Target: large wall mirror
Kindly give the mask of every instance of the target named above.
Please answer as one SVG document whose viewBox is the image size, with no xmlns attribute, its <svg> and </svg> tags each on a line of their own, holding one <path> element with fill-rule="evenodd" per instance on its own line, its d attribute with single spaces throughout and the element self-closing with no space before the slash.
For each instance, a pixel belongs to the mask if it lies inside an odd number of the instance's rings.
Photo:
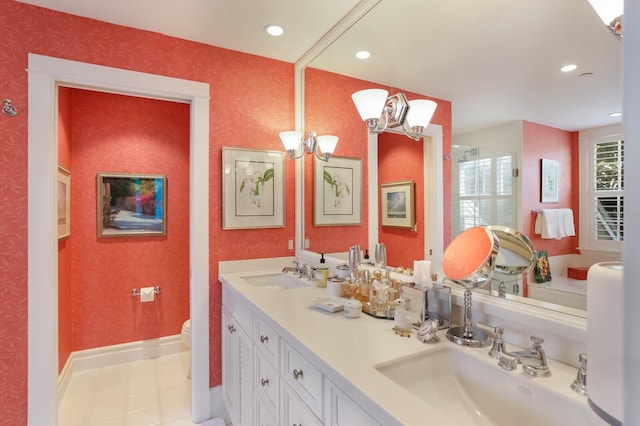
<svg viewBox="0 0 640 426">
<path fill-rule="evenodd" d="M 401 92 L 448 101 L 440 104 L 432 122 L 441 126 L 441 152 L 423 153 L 428 173 L 436 173 L 434 177 L 424 176 L 421 217 L 417 217 L 418 231 L 423 233 L 425 256 L 434 255 L 429 239 L 442 250 L 457 232 L 452 222 L 459 219 L 460 193 L 458 174 L 471 156 L 509 159 L 513 168 L 520 169 L 535 159 L 528 158 L 513 129 L 525 121 L 571 132 L 619 123 L 621 119 L 611 119 L 608 114 L 622 109 L 621 42 L 607 29 L 586 0 L 561 0 L 523 1 L 493 0 L 476 5 L 456 1 L 426 2 L 420 0 L 366 1 L 370 9 L 311 61 L 304 73 L 304 126 L 307 131 L 335 134 L 341 137 L 335 155 L 361 158 L 363 162 L 363 218 L 359 225 L 346 227 L 314 227 L 311 211 L 313 204 L 313 159 L 304 159 L 302 202 L 303 210 L 299 246 L 318 253 L 345 252 L 354 242 L 368 248 L 375 244 L 380 228 L 377 212 L 378 175 L 380 146 L 386 134 L 370 137 L 364 123 L 360 121 L 350 96 L 353 92 L 376 85 L 392 92 Z M 519 229 L 531 213 L 523 209 L 524 202 L 538 194 L 522 193 L 522 179 L 515 178 L 509 205 L 512 216 L 509 223 L 493 223 Z M 495 146 L 495 137 L 483 135 L 487 128 L 503 136 L 502 145 Z M 372 56 L 364 62 L 353 56 L 358 50 L 369 50 Z M 579 67 L 575 72 L 561 73 L 559 67 L 575 62 Z M 433 130 L 421 143 L 426 150 L 437 131 Z M 442 204 L 431 213 L 426 199 Z M 449 122 L 437 115 L 450 107 Z M 412 258 L 398 258 L 397 263 L 410 265 Z M 417 143 L 405 137 L 407 145 Z M 429 189 L 430 178 L 437 180 Z"/>
</svg>

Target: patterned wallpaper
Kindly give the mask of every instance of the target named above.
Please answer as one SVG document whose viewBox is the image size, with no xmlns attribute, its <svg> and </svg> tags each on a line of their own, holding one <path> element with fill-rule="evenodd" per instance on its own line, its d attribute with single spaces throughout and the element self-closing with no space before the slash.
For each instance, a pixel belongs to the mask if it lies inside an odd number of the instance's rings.
<svg viewBox="0 0 640 426">
<path fill-rule="evenodd" d="M 413 260 L 424 259 L 425 230 L 424 215 L 424 170 L 423 143 L 416 142 L 400 134 L 386 133 L 378 137 L 378 154 L 379 180 L 380 184 L 400 181 L 413 180 L 415 184 L 414 210 L 417 226 L 417 231 L 406 229 L 379 226 L 379 240 L 384 243 L 387 249 L 387 260 L 389 265 L 413 268 Z M 383 201 L 378 187 L 380 207 Z"/>
<path fill-rule="evenodd" d="M 523 164 L 522 168 L 523 194 L 531 194 L 522 198 L 523 220 L 523 231 L 531 240 L 536 250 L 546 250 L 550 256 L 565 254 L 577 253 L 578 241 L 578 235 L 557 240 L 543 239 L 534 233 L 536 215 L 530 213 L 532 209 L 549 208 L 572 208 L 574 212 L 574 219 L 576 232 L 579 228 L 579 216 L 578 165 L 579 161 L 578 140 L 578 132 L 570 132 L 530 122 L 523 121 Z M 561 164 L 560 202 L 553 204 L 541 204 L 540 199 L 540 162 L 541 158 L 559 160 Z"/>
<path fill-rule="evenodd" d="M 189 316 L 189 146 L 190 106 L 186 104 L 72 89 L 71 98 L 72 124 L 72 160 L 73 180 L 71 201 L 72 233 L 73 243 L 71 268 L 72 326 L 72 351 L 180 334 L 182 324 Z M 167 179 L 167 236 L 160 237 L 96 238 L 96 176 L 98 172 L 152 174 L 165 175 Z M 130 295 L 131 289 L 160 285 L 162 290 L 154 302 L 144 303 Z"/>
<path fill-rule="evenodd" d="M 221 146 L 238 146 L 267 149 L 281 149 L 277 132 L 294 127 L 293 86 L 293 64 L 286 63 L 169 37 L 159 34 L 122 27 L 53 11 L 9 0 L 0 0 L 0 24 L 6 30 L 0 41 L 0 79 L 2 83 L 2 97 L 10 98 L 21 111 L 15 118 L 0 117 L 0 191 L 0 277 L 0 397 L 1 425 L 24 425 L 27 421 L 27 119 L 27 56 L 28 52 L 121 68 L 207 82 L 211 86 L 210 121 L 210 383 L 214 387 L 221 383 L 220 327 L 221 290 L 217 280 L 219 260 L 227 260 L 291 255 L 286 242 L 294 237 L 294 172 L 292 164 L 287 164 L 286 227 L 277 229 L 222 231 L 220 211 L 221 193 Z M 145 329 L 135 330 L 129 329 L 130 335 L 145 336 L 158 331 Z M 110 301 L 103 306 L 93 308 L 105 311 L 123 309 Z M 73 163 L 74 176 L 83 172 Z M 126 244 L 118 242 L 107 242 L 103 245 Z M 88 201 L 90 211 L 94 211 L 93 203 Z M 142 316 L 149 314 L 143 310 L 137 313 Z M 133 308 L 129 307 L 131 315 L 136 315 Z M 93 193 L 93 177 L 89 185 Z M 74 178 L 72 187 L 79 183 Z"/>
</svg>

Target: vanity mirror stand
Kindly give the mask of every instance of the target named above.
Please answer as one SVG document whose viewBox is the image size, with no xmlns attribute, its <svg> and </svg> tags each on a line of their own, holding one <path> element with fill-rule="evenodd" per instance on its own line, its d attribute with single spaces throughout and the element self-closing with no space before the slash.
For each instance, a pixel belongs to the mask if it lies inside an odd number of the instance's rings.
<svg viewBox="0 0 640 426">
<path fill-rule="evenodd" d="M 447 333 L 447 338 L 456 344 L 472 347 L 484 347 L 490 344 L 490 337 L 484 331 L 474 328 L 472 317 L 472 290 L 489 284 L 495 270 L 511 275 L 518 275 L 526 274 L 534 264 L 535 256 L 535 251 L 529 239 L 523 234 L 513 229 L 502 226 L 478 226 L 466 230 L 456 237 L 443 253 L 442 270 L 446 278 L 452 284 L 464 288 L 464 300 L 463 323 L 461 327 L 450 328 Z"/>
</svg>

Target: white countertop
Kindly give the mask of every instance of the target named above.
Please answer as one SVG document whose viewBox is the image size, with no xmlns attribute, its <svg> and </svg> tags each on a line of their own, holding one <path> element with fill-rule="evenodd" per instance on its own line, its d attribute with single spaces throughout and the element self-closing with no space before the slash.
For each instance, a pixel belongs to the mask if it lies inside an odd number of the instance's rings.
<svg viewBox="0 0 640 426">
<path fill-rule="evenodd" d="M 246 272 L 222 272 L 219 277 L 220 281 L 248 300 L 257 310 L 261 311 L 283 330 L 282 336 L 289 342 L 297 341 L 318 358 L 312 362 L 318 363 L 330 379 L 347 393 L 354 387 L 401 424 L 409 425 L 436 424 L 456 425 L 446 414 L 446 407 L 433 406 L 418 398 L 375 369 L 376 365 L 397 359 L 414 356 L 423 352 L 441 349 L 446 345 L 454 350 L 464 351 L 484 362 L 497 366 L 497 361 L 487 355 L 489 348 L 468 348 L 453 344 L 446 339 L 446 330 L 439 331 L 440 343 L 424 344 L 417 339 L 415 330 L 409 338 L 396 335 L 392 329 L 394 324 L 391 320 L 377 319 L 364 314 L 356 319 L 346 318 L 342 312 L 332 314 L 313 307 L 313 301 L 326 295 L 326 290 L 313 287 L 277 291 L 250 285 L 240 277 L 278 272 L 272 269 Z M 549 365 L 552 372 L 552 377 L 531 379 L 586 405 L 586 399 L 571 391 L 569 386 L 576 376 L 577 368 L 549 360 Z M 519 370 L 503 374 L 526 375 Z M 508 344 L 507 350 L 518 349 Z"/>
</svg>

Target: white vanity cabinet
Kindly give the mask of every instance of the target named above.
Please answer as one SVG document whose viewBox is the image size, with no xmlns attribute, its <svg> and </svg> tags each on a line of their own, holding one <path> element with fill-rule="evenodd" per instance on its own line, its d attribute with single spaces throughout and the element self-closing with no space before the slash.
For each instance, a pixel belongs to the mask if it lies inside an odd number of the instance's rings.
<svg viewBox="0 0 640 426">
<path fill-rule="evenodd" d="M 294 338 L 288 340 L 282 336 L 283 332 L 279 325 L 233 290 L 223 286 L 222 333 L 223 400 L 234 426 L 253 424 L 257 426 L 284 425 L 364 425 L 379 425 L 374 419 L 327 377 L 327 372 L 318 367 L 319 360 Z"/>
<path fill-rule="evenodd" d="M 222 351 L 223 399 L 233 424 L 238 426 L 251 425 L 253 401 L 252 342 L 247 333 L 226 309 L 222 310 Z"/>
</svg>

